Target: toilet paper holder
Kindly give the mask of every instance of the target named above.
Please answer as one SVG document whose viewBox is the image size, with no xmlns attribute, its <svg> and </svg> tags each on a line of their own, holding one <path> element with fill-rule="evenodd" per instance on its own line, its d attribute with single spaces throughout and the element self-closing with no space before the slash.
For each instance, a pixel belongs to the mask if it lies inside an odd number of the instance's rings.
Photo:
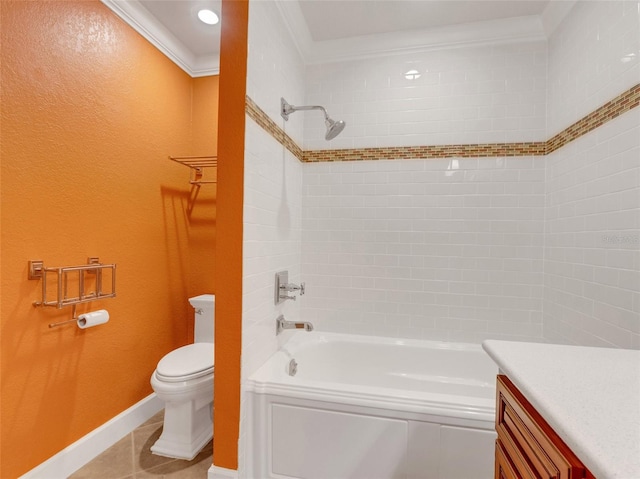
<svg viewBox="0 0 640 479">
<path fill-rule="evenodd" d="M 28 280 L 42 280 L 42 300 L 33 302 L 34 307 L 55 307 L 59 309 L 66 306 L 73 306 L 72 320 L 49 324 L 50 328 L 69 323 L 73 321 L 77 321 L 76 308 L 78 304 L 86 303 L 97 300 L 112 298 L 116 296 L 116 264 L 101 264 L 98 257 L 90 257 L 85 265 L 59 267 L 45 267 L 43 261 L 39 260 L 28 261 Z M 47 276 L 55 274 L 55 295 L 48 291 L 50 283 Z"/>
</svg>

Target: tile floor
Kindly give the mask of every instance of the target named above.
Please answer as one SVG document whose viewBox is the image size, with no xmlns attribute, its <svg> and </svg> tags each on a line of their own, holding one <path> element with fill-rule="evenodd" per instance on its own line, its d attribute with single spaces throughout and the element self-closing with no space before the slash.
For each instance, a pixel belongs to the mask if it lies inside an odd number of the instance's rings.
<svg viewBox="0 0 640 479">
<path fill-rule="evenodd" d="M 190 461 L 178 460 L 155 455 L 150 452 L 150 448 L 161 434 L 163 422 L 163 410 L 135 430 L 123 438 L 92 461 L 70 476 L 68 479 L 159 479 L 167 478 L 184 479 L 206 479 L 208 471 L 212 463 L 212 441 L 208 444 L 194 460 Z"/>
</svg>

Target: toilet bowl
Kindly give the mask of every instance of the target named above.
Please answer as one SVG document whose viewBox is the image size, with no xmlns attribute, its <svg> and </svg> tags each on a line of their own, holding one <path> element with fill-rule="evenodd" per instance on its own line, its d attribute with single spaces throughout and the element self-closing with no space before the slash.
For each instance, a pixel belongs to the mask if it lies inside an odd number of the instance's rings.
<svg viewBox="0 0 640 479">
<path fill-rule="evenodd" d="M 160 437 L 151 448 L 152 453 L 177 459 L 192 460 L 213 437 L 213 378 L 214 372 L 213 315 L 214 295 L 202 295 L 189 300 L 195 310 L 195 342 L 170 352 L 161 359 L 151 377 L 151 385 L 158 398 L 164 402 L 165 406 L 163 431 Z"/>
</svg>

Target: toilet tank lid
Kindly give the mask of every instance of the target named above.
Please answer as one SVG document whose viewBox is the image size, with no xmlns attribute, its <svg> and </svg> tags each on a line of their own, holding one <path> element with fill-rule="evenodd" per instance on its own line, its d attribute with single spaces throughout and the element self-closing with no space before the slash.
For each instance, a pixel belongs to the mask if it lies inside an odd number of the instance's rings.
<svg viewBox="0 0 640 479">
<path fill-rule="evenodd" d="M 177 349 L 165 355 L 159 362 L 156 370 L 162 377 L 173 378 L 188 376 L 211 369 L 214 367 L 214 344 L 210 343 L 195 343 Z"/>
<path fill-rule="evenodd" d="M 202 308 L 215 305 L 215 294 L 203 294 L 201 295 L 189 298 L 189 303 L 195 308 L 202 307 Z"/>
</svg>

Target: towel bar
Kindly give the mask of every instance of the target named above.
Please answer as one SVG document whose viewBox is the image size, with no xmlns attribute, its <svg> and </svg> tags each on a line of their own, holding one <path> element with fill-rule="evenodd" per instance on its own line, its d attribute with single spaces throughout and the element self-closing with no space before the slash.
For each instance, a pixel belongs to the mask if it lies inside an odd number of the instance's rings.
<svg viewBox="0 0 640 479">
<path fill-rule="evenodd" d="M 34 307 L 55 307 L 59 309 L 66 306 L 73 306 L 73 317 L 75 318 L 76 305 L 102 299 L 112 298 L 116 296 L 116 264 L 101 264 L 98 258 L 91 257 L 86 265 L 59 267 L 45 267 L 42 260 L 33 260 L 28 262 L 28 280 L 42 280 L 42 300 L 33 302 Z M 55 274 L 55 298 L 50 298 L 48 290 L 49 282 L 46 277 L 51 274 Z M 106 283 L 110 283 L 110 288 L 105 292 L 105 276 L 107 276 Z M 77 295 L 70 292 L 76 286 Z M 53 323 L 51 327 L 63 323 Z M 93 286 L 93 291 L 86 291 Z"/>
</svg>

